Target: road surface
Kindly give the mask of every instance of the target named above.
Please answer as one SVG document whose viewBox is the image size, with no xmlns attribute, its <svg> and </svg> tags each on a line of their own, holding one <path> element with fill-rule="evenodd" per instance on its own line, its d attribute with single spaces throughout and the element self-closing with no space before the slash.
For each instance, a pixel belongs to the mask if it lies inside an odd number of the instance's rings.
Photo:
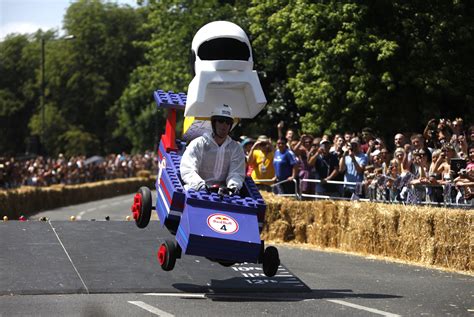
<svg viewBox="0 0 474 317">
<path fill-rule="evenodd" d="M 125 217 L 129 215 L 133 194 L 47 211 L 34 216 L 27 222 L 9 221 L 0 224 L 0 238 L 3 246 L 0 252 L 0 316 L 311 316 L 474 316 L 474 278 L 470 276 L 352 255 L 278 246 L 282 265 L 274 278 L 264 277 L 258 264 L 244 264 L 226 268 L 202 258 L 186 256 L 178 260 L 175 269 L 170 272 L 163 272 L 156 261 L 156 251 L 160 242 L 170 235 L 162 229 L 155 215 L 147 229 L 139 230 L 132 221 L 126 222 Z M 36 221 L 42 217 L 50 218 L 47 222 Z M 72 215 L 76 217 L 75 222 L 68 221 Z"/>
</svg>

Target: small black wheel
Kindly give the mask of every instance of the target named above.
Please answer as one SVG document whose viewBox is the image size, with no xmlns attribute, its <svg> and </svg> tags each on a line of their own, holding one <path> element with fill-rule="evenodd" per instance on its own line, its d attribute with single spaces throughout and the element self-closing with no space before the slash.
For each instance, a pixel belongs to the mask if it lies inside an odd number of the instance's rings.
<svg viewBox="0 0 474 317">
<path fill-rule="evenodd" d="M 132 206 L 132 213 L 136 223 L 137 227 L 141 228 L 145 228 L 149 223 L 151 215 L 152 205 L 152 198 L 150 189 L 146 187 L 141 187 L 138 191 L 134 197 L 134 202 Z"/>
<path fill-rule="evenodd" d="M 278 250 L 275 247 L 271 246 L 265 249 L 263 256 L 263 270 L 264 274 L 268 277 L 273 277 L 277 272 L 280 262 Z"/>
<path fill-rule="evenodd" d="M 157 256 L 160 265 L 164 271 L 171 271 L 174 267 L 180 251 L 176 243 L 176 242 L 171 241 L 169 240 L 165 240 L 160 246 Z"/>
</svg>

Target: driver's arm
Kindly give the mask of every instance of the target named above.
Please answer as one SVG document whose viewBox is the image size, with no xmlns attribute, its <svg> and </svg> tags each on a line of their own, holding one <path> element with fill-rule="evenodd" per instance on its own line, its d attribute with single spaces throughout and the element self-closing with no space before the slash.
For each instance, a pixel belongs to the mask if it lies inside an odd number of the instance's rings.
<svg viewBox="0 0 474 317">
<path fill-rule="evenodd" d="M 198 171 L 202 159 L 203 149 L 203 145 L 198 138 L 192 141 L 187 147 L 184 153 L 183 153 L 180 165 L 180 171 L 181 177 L 185 185 L 185 190 L 192 189 L 198 190 L 205 185 L 205 181 L 199 176 Z"/>
</svg>

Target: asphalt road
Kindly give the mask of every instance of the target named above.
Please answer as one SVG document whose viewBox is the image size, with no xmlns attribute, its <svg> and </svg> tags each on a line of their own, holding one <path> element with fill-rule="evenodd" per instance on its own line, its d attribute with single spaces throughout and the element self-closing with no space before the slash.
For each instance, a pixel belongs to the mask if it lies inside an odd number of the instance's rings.
<svg viewBox="0 0 474 317">
<path fill-rule="evenodd" d="M 283 267 L 280 280 L 276 282 L 260 275 L 258 269 L 241 266 L 223 268 L 205 259 L 183 256 L 172 272 L 162 272 L 157 263 L 146 263 L 141 269 L 135 262 L 142 249 L 145 254 L 154 252 L 153 245 L 160 243 L 151 237 L 166 234 L 158 230 L 157 222 L 152 222 L 152 226 L 141 232 L 133 223 L 112 223 L 116 221 L 124 221 L 130 210 L 133 194 L 80 205 L 66 207 L 41 213 L 31 218 L 29 223 L 0 223 L 0 241 L 8 245 L 13 232 L 29 232 L 30 236 L 23 239 L 36 240 L 34 230 L 53 230 L 70 259 L 60 266 L 59 247 L 44 256 L 34 254 L 33 244 L 40 245 L 45 248 L 58 243 L 38 240 L 24 247 L 10 248 L 4 246 L 0 251 L 0 292 L 11 289 L 12 275 L 24 273 L 23 287 L 57 278 L 66 283 L 78 283 L 86 286 L 86 291 L 71 292 L 59 295 L 43 294 L 11 291 L 11 295 L 0 296 L 0 316 L 225 316 L 398 316 L 474 316 L 474 277 L 470 276 L 352 255 L 278 246 Z M 186 283 L 193 280 L 196 285 L 212 285 L 216 280 L 234 286 L 230 291 L 209 290 L 194 288 Z M 105 252 L 98 248 L 92 251 L 79 245 L 110 243 L 107 239 L 111 241 L 103 260 L 95 260 L 98 252 Z M 305 291 L 295 290 L 284 283 L 296 283 L 300 281 L 306 285 Z M 44 216 L 52 221 L 40 227 L 34 220 Z M 61 231 L 73 226 L 76 230 L 61 238 Z M 124 292 L 123 284 L 135 285 L 131 292 Z M 65 222 L 75 215 L 77 224 Z M 65 273 L 55 268 L 56 266 L 70 270 Z M 273 283 L 282 287 L 265 288 Z M 112 272 L 105 271 L 103 267 L 112 267 Z M 152 285 L 154 290 L 146 289 L 146 285 Z M 138 270 L 146 270 L 145 274 L 138 274 Z M 107 215 L 111 223 L 104 222 Z M 75 243 L 74 237 L 82 242 Z M 98 222 L 91 223 L 92 218 Z"/>
</svg>

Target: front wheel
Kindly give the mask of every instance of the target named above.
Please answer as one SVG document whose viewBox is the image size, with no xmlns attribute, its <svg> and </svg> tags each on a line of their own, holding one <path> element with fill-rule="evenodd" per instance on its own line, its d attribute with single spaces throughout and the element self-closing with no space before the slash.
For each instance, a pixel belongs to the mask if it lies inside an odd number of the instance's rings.
<svg viewBox="0 0 474 317">
<path fill-rule="evenodd" d="M 179 248 L 175 242 L 168 240 L 167 240 L 161 244 L 157 254 L 158 261 L 160 265 L 164 271 L 170 271 L 174 268 L 176 261 L 176 260 L 179 256 L 179 252 L 180 252 Z"/>
<path fill-rule="evenodd" d="M 141 187 L 135 195 L 134 198 L 134 202 L 131 209 L 132 211 L 133 217 L 135 220 L 136 225 L 140 228 L 145 228 L 148 224 L 150 220 L 151 216 L 152 204 L 152 198 L 150 189 L 146 187 Z"/>
<path fill-rule="evenodd" d="M 275 247 L 271 246 L 265 249 L 263 256 L 263 270 L 264 274 L 268 277 L 273 277 L 277 272 L 280 262 L 278 250 Z"/>
</svg>

